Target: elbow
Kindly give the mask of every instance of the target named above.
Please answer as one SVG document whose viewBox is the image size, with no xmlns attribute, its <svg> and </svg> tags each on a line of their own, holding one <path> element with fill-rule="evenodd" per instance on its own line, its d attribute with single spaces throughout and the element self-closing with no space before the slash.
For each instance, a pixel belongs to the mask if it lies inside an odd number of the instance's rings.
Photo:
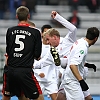
<svg viewBox="0 0 100 100">
<path fill-rule="evenodd" d="M 76 33 L 77 31 L 77 27 L 73 25 L 73 27 L 70 31 L 73 33 Z"/>
<path fill-rule="evenodd" d="M 70 65 L 70 69 L 72 70 L 76 68 L 76 65 Z"/>
<path fill-rule="evenodd" d="M 77 31 L 77 27 L 75 26 L 74 25 L 73 32 L 76 32 Z"/>
<path fill-rule="evenodd" d="M 70 69 L 74 68 L 73 67 L 73 65 L 70 65 Z"/>
</svg>

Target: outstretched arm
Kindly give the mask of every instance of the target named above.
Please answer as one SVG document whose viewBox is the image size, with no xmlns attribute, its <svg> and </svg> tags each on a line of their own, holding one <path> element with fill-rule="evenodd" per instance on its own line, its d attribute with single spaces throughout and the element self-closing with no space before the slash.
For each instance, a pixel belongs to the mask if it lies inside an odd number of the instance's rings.
<svg viewBox="0 0 100 100">
<path fill-rule="evenodd" d="M 68 41 L 72 43 L 74 43 L 76 40 L 76 33 L 77 29 L 76 26 L 75 26 L 67 20 L 60 15 L 55 11 L 52 11 L 51 13 L 51 17 L 58 21 L 59 22 L 69 30 L 66 36 L 65 37 L 66 42 L 68 42 Z"/>
<path fill-rule="evenodd" d="M 76 30 L 76 26 L 75 26 L 64 18 L 55 11 L 52 11 L 51 13 L 51 17 L 59 22 L 68 29 L 72 32 Z"/>
<path fill-rule="evenodd" d="M 47 67 L 49 65 L 55 64 L 52 56 L 50 52 L 50 50 L 45 56 L 38 61 L 35 61 L 33 65 L 35 69 L 39 69 L 43 67 Z"/>
</svg>

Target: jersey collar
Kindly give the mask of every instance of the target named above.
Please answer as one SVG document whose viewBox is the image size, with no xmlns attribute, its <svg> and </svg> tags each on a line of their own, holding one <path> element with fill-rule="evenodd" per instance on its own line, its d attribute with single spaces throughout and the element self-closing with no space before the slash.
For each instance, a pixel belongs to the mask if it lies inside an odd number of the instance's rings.
<svg viewBox="0 0 100 100">
<path fill-rule="evenodd" d="M 19 23 L 18 26 L 24 26 L 29 27 L 31 25 L 27 23 Z"/>
<path fill-rule="evenodd" d="M 89 47 L 89 45 L 87 41 L 83 38 L 87 47 Z"/>
</svg>

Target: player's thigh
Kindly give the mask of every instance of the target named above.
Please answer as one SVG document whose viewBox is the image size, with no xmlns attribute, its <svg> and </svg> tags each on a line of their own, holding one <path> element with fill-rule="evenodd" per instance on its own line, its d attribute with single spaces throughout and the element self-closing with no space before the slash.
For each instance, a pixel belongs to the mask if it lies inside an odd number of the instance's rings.
<svg viewBox="0 0 100 100">
<path fill-rule="evenodd" d="M 81 88 L 79 83 L 75 81 L 71 81 L 73 82 L 67 83 L 64 85 L 64 92 L 65 90 L 67 100 L 84 100 L 84 95 Z"/>
<path fill-rule="evenodd" d="M 89 90 L 85 91 L 83 91 L 83 95 L 84 93 L 85 100 L 93 100 L 92 96 L 90 94 Z"/>
<path fill-rule="evenodd" d="M 38 95 L 40 96 L 36 99 L 33 100 L 44 100 L 44 96 L 41 94 L 42 95 Z"/>
<path fill-rule="evenodd" d="M 83 91 L 84 96 L 85 98 L 88 97 L 89 98 L 90 97 L 90 93 L 88 89 L 87 91 Z"/>
<path fill-rule="evenodd" d="M 50 96 L 52 100 L 56 100 L 57 97 L 57 93 L 53 93 L 51 94 L 50 95 Z"/>
<path fill-rule="evenodd" d="M 64 94 L 60 92 L 58 92 L 56 100 L 66 100 L 66 98 L 65 94 Z"/>
<path fill-rule="evenodd" d="M 89 96 L 85 97 L 85 100 L 93 100 L 92 96 L 91 95 L 87 95 Z"/>
<path fill-rule="evenodd" d="M 11 97 L 10 96 L 6 96 L 2 95 L 2 100 L 10 100 Z"/>
<path fill-rule="evenodd" d="M 18 97 L 18 100 L 30 100 L 30 99 L 25 97 L 25 95 L 20 96 L 22 97 Z"/>
<path fill-rule="evenodd" d="M 45 84 L 46 88 L 46 93 L 49 94 L 52 100 L 56 100 L 58 90 L 58 86 L 56 82 L 52 81 L 53 82 L 48 82 L 46 86 Z"/>
<path fill-rule="evenodd" d="M 59 88 L 59 91 L 58 91 L 56 100 L 66 100 L 66 96 L 63 86 L 62 82 Z"/>
</svg>

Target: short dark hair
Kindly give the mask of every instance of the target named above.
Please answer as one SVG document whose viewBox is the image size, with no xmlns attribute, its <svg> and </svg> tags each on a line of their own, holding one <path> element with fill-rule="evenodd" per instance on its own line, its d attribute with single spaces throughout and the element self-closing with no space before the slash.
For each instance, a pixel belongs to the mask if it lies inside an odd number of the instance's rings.
<svg viewBox="0 0 100 100">
<path fill-rule="evenodd" d="M 91 27 L 87 29 L 87 31 L 86 38 L 90 40 L 92 40 L 96 38 L 97 37 L 99 37 L 100 30 L 99 32 L 98 28 L 94 27 Z"/>
<path fill-rule="evenodd" d="M 29 9 L 28 8 L 24 6 L 21 6 L 17 8 L 16 13 L 19 20 L 20 21 L 26 21 L 28 17 L 29 13 Z"/>
<path fill-rule="evenodd" d="M 41 32 L 43 33 L 45 28 L 49 29 L 52 28 L 51 25 L 47 24 L 43 25 L 41 28 Z"/>
</svg>

